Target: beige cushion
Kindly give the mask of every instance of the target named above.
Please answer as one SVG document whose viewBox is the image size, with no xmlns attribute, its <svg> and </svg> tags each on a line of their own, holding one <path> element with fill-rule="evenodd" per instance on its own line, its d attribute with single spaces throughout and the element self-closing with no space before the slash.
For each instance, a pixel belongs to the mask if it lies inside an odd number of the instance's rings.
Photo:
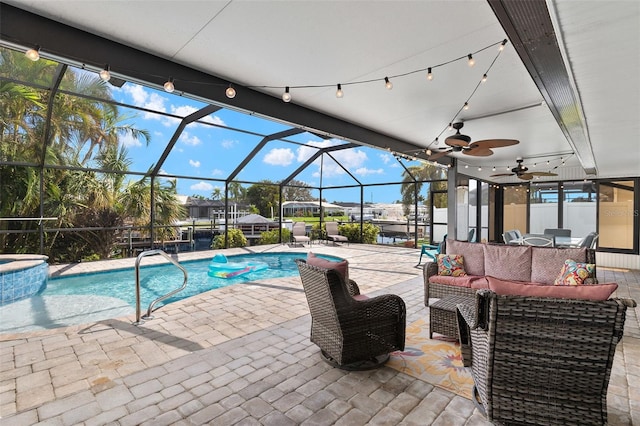
<svg viewBox="0 0 640 426">
<path fill-rule="evenodd" d="M 531 269 L 532 265 L 531 250 L 531 246 L 490 245 L 481 244 L 484 250 L 484 266 L 486 275 L 490 275 L 499 279 L 514 281 L 531 281 Z M 554 280 L 558 272 L 558 269 L 553 276 Z"/>
<path fill-rule="evenodd" d="M 469 275 L 456 277 L 452 276 L 434 275 L 429 278 L 429 282 L 431 283 L 449 285 L 461 287 L 472 288 L 488 288 L 488 285 L 485 276 L 473 276 Z"/>
<path fill-rule="evenodd" d="M 532 268 L 530 281 L 545 284 L 554 284 L 554 281 L 563 267 L 566 259 L 572 259 L 578 262 L 586 262 L 586 248 L 560 248 L 532 247 Z"/>
<path fill-rule="evenodd" d="M 530 283 L 515 282 L 502 280 L 492 277 L 487 277 L 489 289 L 499 295 L 514 296 L 541 297 L 571 299 L 587 300 L 598 301 L 607 300 L 618 287 L 617 283 L 596 284 L 592 285 L 570 286 L 559 286 Z"/>
<path fill-rule="evenodd" d="M 306 262 L 310 265 L 327 269 L 334 269 L 343 276 L 345 283 L 348 283 L 349 279 L 348 268 L 348 261 L 344 260 L 339 262 L 331 261 L 317 256 L 313 253 L 309 252 L 307 256 Z"/>
<path fill-rule="evenodd" d="M 465 272 L 470 275 L 485 275 L 485 268 L 483 244 L 466 242 L 448 239 L 446 243 L 446 254 L 461 254 L 464 258 L 464 262 Z"/>
</svg>

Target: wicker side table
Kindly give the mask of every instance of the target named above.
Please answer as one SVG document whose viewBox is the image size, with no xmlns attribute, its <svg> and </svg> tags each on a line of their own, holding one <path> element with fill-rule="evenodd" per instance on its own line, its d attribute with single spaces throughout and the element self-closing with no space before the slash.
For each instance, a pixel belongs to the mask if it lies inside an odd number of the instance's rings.
<svg viewBox="0 0 640 426">
<path fill-rule="evenodd" d="M 462 303 L 469 302 L 470 298 L 468 296 L 450 295 L 442 298 L 429 305 L 429 310 L 430 322 L 429 337 L 432 338 L 434 333 L 442 334 L 448 337 L 459 338 L 456 309 L 457 304 Z"/>
</svg>

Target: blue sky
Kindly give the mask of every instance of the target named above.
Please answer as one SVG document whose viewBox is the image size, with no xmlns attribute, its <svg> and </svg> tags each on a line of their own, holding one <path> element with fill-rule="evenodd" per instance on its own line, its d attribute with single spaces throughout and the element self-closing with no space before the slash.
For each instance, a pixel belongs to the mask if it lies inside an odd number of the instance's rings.
<svg viewBox="0 0 640 426">
<path fill-rule="evenodd" d="M 186 127 L 161 169 L 165 173 L 173 175 L 193 176 L 193 179 L 178 179 L 178 192 L 182 195 L 202 195 L 208 198 L 216 186 L 224 189 L 224 182 L 207 181 L 202 178 L 225 179 L 248 155 L 263 137 L 199 123 L 193 123 Z M 339 140 L 322 140 L 308 132 L 286 138 L 293 142 L 273 141 L 268 143 L 236 178 L 242 181 L 257 181 L 265 179 L 276 181 L 286 178 L 310 157 L 317 150 L 313 147 L 324 147 L 345 143 Z M 131 138 L 121 138 L 121 142 L 126 146 L 133 161 L 131 171 L 143 172 L 157 162 L 180 122 L 178 118 L 121 107 L 121 113 L 135 118 L 129 120 L 136 128 L 149 130 L 152 139 L 147 147 L 142 141 Z M 357 179 L 364 184 L 401 181 L 403 169 L 391 153 L 366 147 L 360 147 L 333 152 L 333 156 Z M 200 102 L 128 82 L 121 88 L 113 88 L 113 97 L 119 102 L 184 117 L 207 105 Z M 249 130 L 260 135 L 266 135 L 289 129 L 289 126 L 226 109 L 222 109 L 206 117 L 202 121 L 232 128 Z M 355 180 L 331 159 L 325 155 L 322 166 L 323 173 L 320 177 L 320 160 L 299 174 L 296 178 L 310 185 L 323 187 L 358 184 Z M 388 203 L 400 199 L 399 185 L 366 187 L 364 191 L 365 201 Z M 323 191 L 323 198 L 332 201 L 360 201 L 360 188 Z M 406 166 L 417 164 L 405 161 Z"/>
</svg>

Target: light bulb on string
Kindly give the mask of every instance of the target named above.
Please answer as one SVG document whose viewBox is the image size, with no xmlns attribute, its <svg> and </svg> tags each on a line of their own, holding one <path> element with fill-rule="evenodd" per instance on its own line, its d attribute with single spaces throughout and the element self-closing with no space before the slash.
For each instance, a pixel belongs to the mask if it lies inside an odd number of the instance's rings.
<svg viewBox="0 0 640 426">
<path fill-rule="evenodd" d="M 469 168 L 469 165 L 467 164 L 465 164 L 464 168 L 467 169 Z"/>
<path fill-rule="evenodd" d="M 290 89 L 288 85 L 285 89 L 285 91 L 282 96 L 282 100 L 287 103 L 291 101 L 292 97 L 291 98 Z"/>
<path fill-rule="evenodd" d="M 232 84 L 229 84 L 228 88 L 225 91 L 225 95 L 229 98 L 231 99 L 235 97 L 236 95 L 236 91 Z"/>
<path fill-rule="evenodd" d="M 39 56 L 40 47 L 41 46 L 37 45 L 33 48 L 29 49 L 25 52 L 25 56 L 32 61 L 36 61 L 39 60 L 40 54 Z"/>
<path fill-rule="evenodd" d="M 448 130 L 450 131 L 453 130 L 453 124 L 450 122 L 448 126 Z"/>
<path fill-rule="evenodd" d="M 494 166 L 493 165 L 492 171 L 496 171 L 496 167 Z"/>
<path fill-rule="evenodd" d="M 430 149 L 426 149 L 425 153 L 427 156 L 431 156 L 432 155 L 432 151 Z"/>
<path fill-rule="evenodd" d="M 432 80 L 433 80 L 432 68 L 430 67 L 428 67 L 427 74 L 427 80 L 431 81 Z"/>
<path fill-rule="evenodd" d="M 508 41 L 507 39 L 504 39 L 500 45 L 499 47 L 499 51 L 503 51 Z"/>
<path fill-rule="evenodd" d="M 102 80 L 106 82 L 108 82 L 109 81 L 111 77 L 110 72 L 110 68 L 108 64 L 106 64 L 104 69 L 100 71 L 99 75 Z"/>
<path fill-rule="evenodd" d="M 434 143 L 436 145 L 440 144 L 439 143 L 439 139 L 440 138 L 436 137 Z"/>
<path fill-rule="evenodd" d="M 468 102 L 465 102 L 464 106 L 463 107 L 464 110 L 468 110 L 469 109 L 469 105 Z"/>
<path fill-rule="evenodd" d="M 472 54 L 468 54 L 468 64 L 471 68 L 472 67 L 475 65 L 475 61 L 472 56 Z"/>
<path fill-rule="evenodd" d="M 390 81 L 388 77 L 385 77 L 384 79 L 385 83 L 385 87 L 389 90 L 391 90 L 393 88 L 393 84 Z"/>
<path fill-rule="evenodd" d="M 478 168 L 478 171 L 482 171 L 482 167 L 480 165 Z"/>
<path fill-rule="evenodd" d="M 341 84 L 337 84 L 337 88 L 336 95 L 337 98 L 342 98 L 344 95 L 343 90 L 342 92 Z"/>
<path fill-rule="evenodd" d="M 175 90 L 174 81 L 173 77 L 169 77 L 169 81 L 165 82 L 163 86 L 165 91 L 169 93 L 171 93 Z"/>
<path fill-rule="evenodd" d="M 485 73 L 482 78 L 481 82 L 483 83 L 487 81 L 488 77 L 486 73 Z"/>
</svg>

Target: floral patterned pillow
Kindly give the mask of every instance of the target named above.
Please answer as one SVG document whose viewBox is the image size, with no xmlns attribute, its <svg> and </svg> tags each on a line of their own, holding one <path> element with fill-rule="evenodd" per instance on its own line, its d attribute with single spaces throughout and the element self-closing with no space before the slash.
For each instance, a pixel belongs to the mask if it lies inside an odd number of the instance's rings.
<svg viewBox="0 0 640 426">
<path fill-rule="evenodd" d="M 569 285 L 573 286 L 578 285 L 582 285 L 585 279 L 593 277 L 595 269 L 595 264 L 584 263 L 580 263 L 568 258 L 565 262 L 560 273 L 556 279 L 553 285 Z"/>
<path fill-rule="evenodd" d="M 467 275 L 464 269 L 464 264 L 463 255 L 447 254 L 439 254 L 437 257 L 438 271 L 438 275 L 459 277 L 457 276 L 465 276 Z"/>
</svg>

